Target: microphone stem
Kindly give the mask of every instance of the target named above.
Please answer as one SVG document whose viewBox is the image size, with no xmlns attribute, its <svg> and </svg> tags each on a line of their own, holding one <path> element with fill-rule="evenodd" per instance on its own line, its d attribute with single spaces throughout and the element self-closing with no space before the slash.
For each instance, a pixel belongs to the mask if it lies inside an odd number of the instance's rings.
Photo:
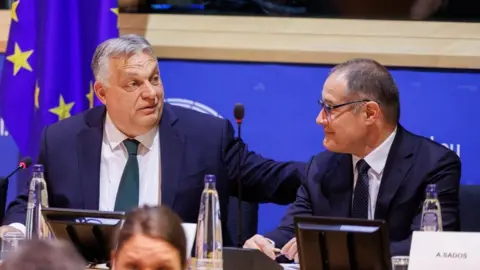
<svg viewBox="0 0 480 270">
<path fill-rule="evenodd" d="M 7 176 L 6 175 L 5 179 L 8 179 L 13 175 L 19 170 L 23 167 L 18 166 L 16 169 Z"/>
<path fill-rule="evenodd" d="M 9 179 L 9 178 L 22 168 L 23 167 L 18 166 L 16 169 L 7 176 L 5 178 L 1 178 L 0 184 L 0 188 L 2 188 L 6 185 L 8 185 Z"/>
<path fill-rule="evenodd" d="M 241 139 L 241 121 L 237 121 L 238 133 L 238 142 L 240 143 L 240 147 L 238 155 L 237 181 L 238 187 L 238 194 L 237 198 L 238 204 L 238 208 L 237 233 L 237 241 L 238 247 L 242 247 L 242 229 L 243 225 L 242 214 L 242 191 L 241 174 L 241 170 L 243 147 L 243 143 Z"/>
</svg>

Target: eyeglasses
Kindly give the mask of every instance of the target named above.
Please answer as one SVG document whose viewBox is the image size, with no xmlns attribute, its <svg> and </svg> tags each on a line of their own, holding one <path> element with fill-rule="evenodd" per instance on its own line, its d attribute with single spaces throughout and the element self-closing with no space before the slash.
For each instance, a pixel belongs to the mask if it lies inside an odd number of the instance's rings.
<svg viewBox="0 0 480 270">
<path fill-rule="evenodd" d="M 324 111 L 326 115 L 328 120 L 330 120 L 331 119 L 332 111 L 335 109 L 349 105 L 364 102 L 368 102 L 372 100 L 364 99 L 363 100 L 359 100 L 347 102 L 341 104 L 333 105 L 326 105 L 322 100 L 318 100 L 319 106 L 320 104 L 320 109 Z"/>
</svg>

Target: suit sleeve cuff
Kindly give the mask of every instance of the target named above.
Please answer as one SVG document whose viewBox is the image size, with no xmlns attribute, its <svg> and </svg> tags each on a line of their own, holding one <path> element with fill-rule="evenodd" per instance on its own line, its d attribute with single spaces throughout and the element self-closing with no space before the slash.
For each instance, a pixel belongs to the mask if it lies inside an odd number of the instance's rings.
<svg viewBox="0 0 480 270">
<path fill-rule="evenodd" d="M 276 243 L 272 240 L 266 237 L 264 237 L 266 241 L 267 240 L 271 245 L 272 243 L 272 246 L 276 247 L 275 244 Z"/>
</svg>

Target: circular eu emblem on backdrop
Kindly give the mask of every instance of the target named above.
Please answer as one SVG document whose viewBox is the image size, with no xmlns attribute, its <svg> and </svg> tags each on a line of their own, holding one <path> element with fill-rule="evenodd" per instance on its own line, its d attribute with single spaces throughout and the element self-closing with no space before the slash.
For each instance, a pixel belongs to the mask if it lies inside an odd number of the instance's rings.
<svg viewBox="0 0 480 270">
<path fill-rule="evenodd" d="M 196 101 L 186 99 L 176 98 L 168 98 L 164 101 L 172 105 L 178 106 L 198 111 L 204 113 L 208 114 L 221 118 L 223 118 L 220 114 L 211 108 L 207 106 Z"/>
</svg>

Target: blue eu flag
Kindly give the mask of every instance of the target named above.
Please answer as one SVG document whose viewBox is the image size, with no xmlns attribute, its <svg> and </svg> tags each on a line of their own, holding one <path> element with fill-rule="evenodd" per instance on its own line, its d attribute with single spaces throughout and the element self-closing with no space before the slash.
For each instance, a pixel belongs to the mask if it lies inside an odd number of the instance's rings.
<svg viewBox="0 0 480 270">
<path fill-rule="evenodd" d="M 36 158 L 39 151 L 40 135 L 43 127 L 93 107 L 98 102 L 94 97 L 92 85 L 94 80 L 90 66 L 95 47 L 107 39 L 118 36 L 117 22 L 118 18 L 117 0 L 18 0 L 13 2 L 11 12 L 12 18 L 0 85 L 0 114 L 4 119 L 6 127 L 16 143 L 21 153 Z"/>
</svg>

